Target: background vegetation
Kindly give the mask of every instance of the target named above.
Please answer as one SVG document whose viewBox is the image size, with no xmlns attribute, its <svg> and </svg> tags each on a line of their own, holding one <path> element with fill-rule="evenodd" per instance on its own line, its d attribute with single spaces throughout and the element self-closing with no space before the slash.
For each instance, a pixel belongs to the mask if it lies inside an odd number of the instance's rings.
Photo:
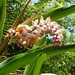
<svg viewBox="0 0 75 75">
<path fill-rule="evenodd" d="M 42 73 L 54 73 L 58 75 L 75 75 L 75 51 L 71 51 L 73 52 L 68 52 L 61 54 L 51 57 L 50 57 L 44 62 L 42 67 L 41 70 Z M 65 7 L 73 5 L 75 2 L 75 0 L 39 0 L 38 3 L 33 3 L 32 1 L 26 10 L 24 14 L 19 23 L 19 24 L 28 18 L 32 15 L 39 11 L 40 10 L 45 10 L 41 13 L 44 13 L 46 11 L 50 11 L 64 6 Z M 15 19 L 18 15 L 23 7 L 26 3 L 24 3 L 28 0 L 6 0 L 6 10 L 7 14 L 6 17 L 5 26 L 4 28 L 2 41 L 2 43 L 5 35 L 6 35 L 7 31 L 12 25 Z M 75 43 L 75 13 L 74 13 L 70 15 L 65 17 L 58 20 L 57 20 L 58 22 L 61 26 L 61 28 L 63 35 L 62 43 L 65 44 L 70 44 Z M 27 49 L 23 49 L 22 47 L 22 49 L 17 47 L 16 45 L 12 44 L 9 43 L 8 48 L 7 46 L 8 51 L 5 51 L 7 52 L 3 55 L 10 56 L 23 52 L 27 51 Z M 48 36 L 47 41 L 48 43 L 47 44 L 51 43 L 51 40 Z M 12 48 L 12 52 L 11 50 Z M 16 52 L 15 50 L 16 48 Z"/>
</svg>

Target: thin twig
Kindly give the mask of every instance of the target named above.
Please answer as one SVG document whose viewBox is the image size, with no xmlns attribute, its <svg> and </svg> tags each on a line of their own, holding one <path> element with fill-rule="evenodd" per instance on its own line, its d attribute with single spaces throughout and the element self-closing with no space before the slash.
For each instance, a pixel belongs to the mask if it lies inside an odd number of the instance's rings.
<svg viewBox="0 0 75 75">
<path fill-rule="evenodd" d="M 8 43 L 9 41 L 9 39 L 5 38 L 1 47 L 0 48 L 0 55 L 3 53 L 4 49 Z"/>
<path fill-rule="evenodd" d="M 29 18 L 20 24 L 27 24 L 31 21 L 38 15 L 42 12 L 40 11 L 38 12 Z"/>
<path fill-rule="evenodd" d="M 14 22 L 12 28 L 15 28 L 22 16 L 24 12 L 31 0 L 29 0 L 21 12 L 17 18 Z"/>
</svg>

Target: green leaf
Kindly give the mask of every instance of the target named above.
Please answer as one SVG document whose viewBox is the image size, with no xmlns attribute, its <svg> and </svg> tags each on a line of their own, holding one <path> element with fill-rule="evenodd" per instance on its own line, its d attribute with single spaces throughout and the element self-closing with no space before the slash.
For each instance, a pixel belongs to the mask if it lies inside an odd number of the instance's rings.
<svg viewBox="0 0 75 75">
<path fill-rule="evenodd" d="M 4 0 L 0 0 L 0 8 L 2 5 L 2 1 Z"/>
<path fill-rule="evenodd" d="M 41 46 L 46 45 L 46 35 L 43 35 L 36 43 L 35 45 L 37 46 Z"/>
<path fill-rule="evenodd" d="M 46 53 L 47 57 L 53 56 L 67 51 L 71 51 L 75 50 L 75 44 L 71 45 L 65 45 L 61 47 L 57 47 L 49 46 L 49 45 L 45 47 L 43 47 L 39 49 L 35 50 L 31 50 L 25 53 L 19 54 L 12 57 L 6 60 L 1 63 L 0 64 L 0 75 L 5 75 L 19 68 L 32 62 L 33 62 L 33 61 L 38 54 L 42 53 Z"/>
<path fill-rule="evenodd" d="M 12 57 L 3 62 L 0 64 L 0 69 L 2 70 L 0 71 L 0 75 L 5 75 L 9 73 L 13 70 L 13 71 L 19 68 L 22 67 L 22 64 L 23 66 L 26 64 L 27 65 L 26 63 L 28 63 L 28 60 L 27 60 L 27 62 L 26 62 L 26 59 L 29 59 L 29 63 L 31 63 L 32 60 L 34 60 L 35 57 L 34 57 L 34 55 L 32 55 L 33 57 L 31 59 L 30 56 L 27 55 L 28 53 L 27 54 L 25 53 L 25 54 L 21 54 L 16 56 L 16 57 L 14 56 L 14 57 Z M 9 67 L 10 68 L 10 70 L 7 70 L 7 67 Z M 4 66 L 6 66 L 5 68 Z M 3 73 L 5 71 L 5 73 Z M 13 64 L 14 64 L 14 67 Z M 10 64 L 10 63 L 12 63 Z M 24 59 L 25 59 L 25 60 Z M 18 61 L 17 61 L 18 60 Z M 4 68 L 3 67 L 4 67 Z M 2 68 L 3 68 L 3 69 Z M 6 71 L 5 70 L 6 70 Z"/>
<path fill-rule="evenodd" d="M 46 35 L 45 35 L 41 37 L 33 47 L 32 50 L 42 46 L 46 44 Z M 31 75 L 35 62 L 31 63 L 27 65 L 26 66 L 25 70 L 23 75 Z M 39 58 L 38 57 L 38 59 L 39 59 Z"/>
<path fill-rule="evenodd" d="M 66 16 L 71 14 L 75 12 L 75 5 L 73 5 L 69 7 L 64 7 L 56 9 L 50 12 L 51 11 L 49 11 L 44 14 L 43 13 L 43 17 L 46 19 L 49 15 L 50 16 L 52 20 L 57 20 L 61 18 L 66 17 Z"/>
<path fill-rule="evenodd" d="M 33 71 L 34 63 L 33 61 L 32 63 L 31 63 L 27 65 L 26 64 L 25 70 L 23 74 L 24 75 L 31 75 L 32 69 Z"/>
<path fill-rule="evenodd" d="M 32 49 L 37 49 L 35 48 L 41 47 L 45 45 L 46 45 L 46 35 L 43 35 L 34 45 Z"/>
<path fill-rule="evenodd" d="M 42 65 L 42 64 L 46 57 L 46 54 L 43 53 L 42 54 L 39 54 L 36 56 L 35 60 L 31 63 L 30 64 L 26 65 L 25 70 L 24 72 L 23 75 L 38 75 L 39 72 Z M 39 64 L 38 64 L 39 63 Z M 39 65 L 39 66 L 38 66 Z"/>
<path fill-rule="evenodd" d="M 0 3 L 1 1 L 0 6 L 0 44 L 1 42 L 2 34 L 3 32 L 4 24 L 6 13 L 6 0 L 1 0 Z"/>
<path fill-rule="evenodd" d="M 45 53 L 37 55 L 34 66 L 32 73 L 32 75 L 39 75 L 40 70 L 43 63 L 46 58 L 46 54 Z"/>
<path fill-rule="evenodd" d="M 70 7 L 63 7 L 56 9 L 52 11 L 51 10 L 46 12 L 43 14 L 38 15 L 38 16 L 33 19 L 40 19 L 40 16 L 42 15 L 44 18 L 45 19 L 50 16 L 52 21 L 54 21 L 62 18 L 67 16 L 68 15 L 69 15 L 75 12 L 75 5 L 71 5 Z M 31 25 L 31 22 L 28 24 Z"/>
</svg>

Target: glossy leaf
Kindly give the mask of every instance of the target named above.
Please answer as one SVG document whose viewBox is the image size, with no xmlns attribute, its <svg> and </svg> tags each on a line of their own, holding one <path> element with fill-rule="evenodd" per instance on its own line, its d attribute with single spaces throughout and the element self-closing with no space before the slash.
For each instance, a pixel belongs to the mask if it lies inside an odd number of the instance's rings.
<svg viewBox="0 0 75 75">
<path fill-rule="evenodd" d="M 35 64 L 37 58 L 37 57 L 36 55 L 36 59 L 32 60 L 35 61 L 35 62 L 31 63 L 27 65 L 26 64 L 25 70 L 23 75 L 31 75 L 32 71 L 33 73 L 34 65 L 36 66 Z M 46 45 L 46 36 L 45 35 L 41 37 L 32 48 L 33 51 L 33 49 L 36 50 L 36 48 L 40 47 L 44 45 Z M 39 58 L 38 59 L 39 61 Z"/>
<path fill-rule="evenodd" d="M 70 7 L 63 7 L 56 9 L 52 11 L 51 10 L 46 12 L 43 14 L 42 13 L 37 17 L 33 19 L 39 19 L 41 15 L 45 18 L 43 19 L 45 19 L 50 16 L 52 21 L 54 21 L 62 18 L 67 16 L 68 15 L 69 15 L 75 12 L 75 5 L 71 5 Z M 28 24 L 31 25 L 31 22 Z"/>
<path fill-rule="evenodd" d="M 54 47 L 49 45 L 45 47 L 41 47 L 40 49 L 32 50 L 28 51 L 28 52 L 16 55 L 6 60 L 1 63 L 0 64 L 0 75 L 5 75 L 19 68 L 32 62 L 33 62 L 33 61 L 38 54 L 41 53 L 46 53 L 47 57 L 56 55 L 67 51 L 71 51 L 75 50 L 75 44 L 71 45 L 67 45 L 60 47 Z"/>
<path fill-rule="evenodd" d="M 75 5 L 73 5 L 69 7 L 64 7 L 56 9 L 56 10 L 46 12 L 46 14 L 43 14 L 44 18 L 48 18 L 46 17 L 50 16 L 52 20 L 57 20 L 61 18 L 66 17 L 66 16 L 71 14 L 75 12 Z"/>
<path fill-rule="evenodd" d="M 46 58 L 46 54 L 44 53 L 40 54 L 36 57 L 36 58 L 34 66 L 32 73 L 32 75 L 39 75 L 40 70 L 42 65 Z"/>
<path fill-rule="evenodd" d="M 26 65 L 23 75 L 31 75 L 32 69 L 33 71 L 34 63 L 33 61 L 32 63 L 31 63 L 27 65 Z"/>
</svg>

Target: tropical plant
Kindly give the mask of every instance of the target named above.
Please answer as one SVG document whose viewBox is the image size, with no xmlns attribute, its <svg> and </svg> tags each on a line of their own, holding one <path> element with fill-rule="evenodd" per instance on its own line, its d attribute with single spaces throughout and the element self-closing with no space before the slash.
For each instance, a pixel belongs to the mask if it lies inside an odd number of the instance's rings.
<svg viewBox="0 0 75 75">
<path fill-rule="evenodd" d="M 0 56 L 4 51 L 6 46 L 9 42 L 9 41 L 17 43 L 20 48 L 22 44 L 25 48 L 30 45 L 31 46 L 33 47 L 27 51 L 27 52 L 16 55 L 9 58 L 0 63 L 0 75 L 6 75 L 15 70 L 18 69 L 23 66 L 26 66 L 23 75 L 39 75 L 40 69 L 42 65 L 43 61 L 47 60 L 46 59 L 46 58 L 62 53 L 68 51 L 73 51 L 75 48 L 75 44 L 63 45 L 62 46 L 61 45 L 61 44 L 60 40 L 62 36 L 61 37 L 61 32 L 59 32 L 60 34 L 57 33 L 57 35 L 59 36 L 55 36 L 55 33 L 57 30 L 53 31 L 54 27 L 53 25 L 55 25 L 55 26 L 58 30 L 59 28 L 60 27 L 57 22 L 49 22 L 51 21 L 49 17 L 47 16 L 50 16 L 53 21 L 56 20 L 60 19 L 61 18 L 66 16 L 75 12 L 75 5 L 72 5 L 68 7 L 63 7 L 50 11 L 48 11 L 43 14 L 42 13 L 42 11 L 39 12 L 35 14 L 28 19 L 22 23 L 21 24 L 23 25 L 18 25 L 17 27 L 17 24 L 25 10 L 31 0 L 28 1 L 28 2 L 18 17 L 15 21 L 12 26 L 8 31 L 7 35 L 5 37 L 3 44 L 1 44 L 0 51 Z M 5 3 L 6 1 L 5 0 L 1 0 L 0 3 L 0 9 L 2 10 L 0 18 L 1 31 L 0 36 L 0 41 L 2 37 L 2 33 L 4 25 L 5 14 L 6 10 L 5 7 L 6 3 Z M 55 47 L 51 44 L 46 45 L 46 33 L 50 33 L 55 38 L 53 39 L 55 46 L 61 46 L 60 47 Z M 33 24 L 35 25 L 28 27 L 30 26 L 24 25 L 22 24 L 26 24 L 31 25 L 31 21 L 34 17 L 34 19 L 39 19 L 41 15 L 44 16 L 42 17 L 41 16 L 39 27 L 37 25 L 37 20 L 33 21 Z M 48 29 L 47 23 L 48 24 L 49 24 L 52 23 L 52 29 L 50 26 L 50 32 L 48 30 L 44 30 L 47 28 Z M 36 35 L 32 36 L 31 37 L 27 35 L 31 35 L 29 34 L 31 33 L 38 34 Z M 24 38 L 26 34 L 27 39 L 24 39 Z M 56 41 L 56 39 L 57 37 L 60 37 L 57 40 L 59 41 Z M 40 32 L 40 30 L 42 27 L 42 32 Z M 20 39 L 24 41 L 20 42 L 19 41 L 21 40 Z M 41 14 L 38 16 L 36 15 Z M 25 31 L 23 34 L 24 29 Z M 44 20 L 45 18 L 47 20 Z M 42 25 L 45 24 L 45 26 Z M 41 35 L 44 34 L 44 36 Z M 37 37 L 35 38 L 34 36 L 35 36 Z M 60 31 L 59 29 L 58 31 Z M 27 31 L 28 33 L 26 33 Z M 40 36 L 40 40 L 39 38 Z M 38 33 L 37 32 L 38 30 Z M 23 33 L 20 33 L 21 32 Z M 21 35 L 22 34 L 24 35 Z M 44 19 L 43 18 L 44 17 Z"/>
</svg>

